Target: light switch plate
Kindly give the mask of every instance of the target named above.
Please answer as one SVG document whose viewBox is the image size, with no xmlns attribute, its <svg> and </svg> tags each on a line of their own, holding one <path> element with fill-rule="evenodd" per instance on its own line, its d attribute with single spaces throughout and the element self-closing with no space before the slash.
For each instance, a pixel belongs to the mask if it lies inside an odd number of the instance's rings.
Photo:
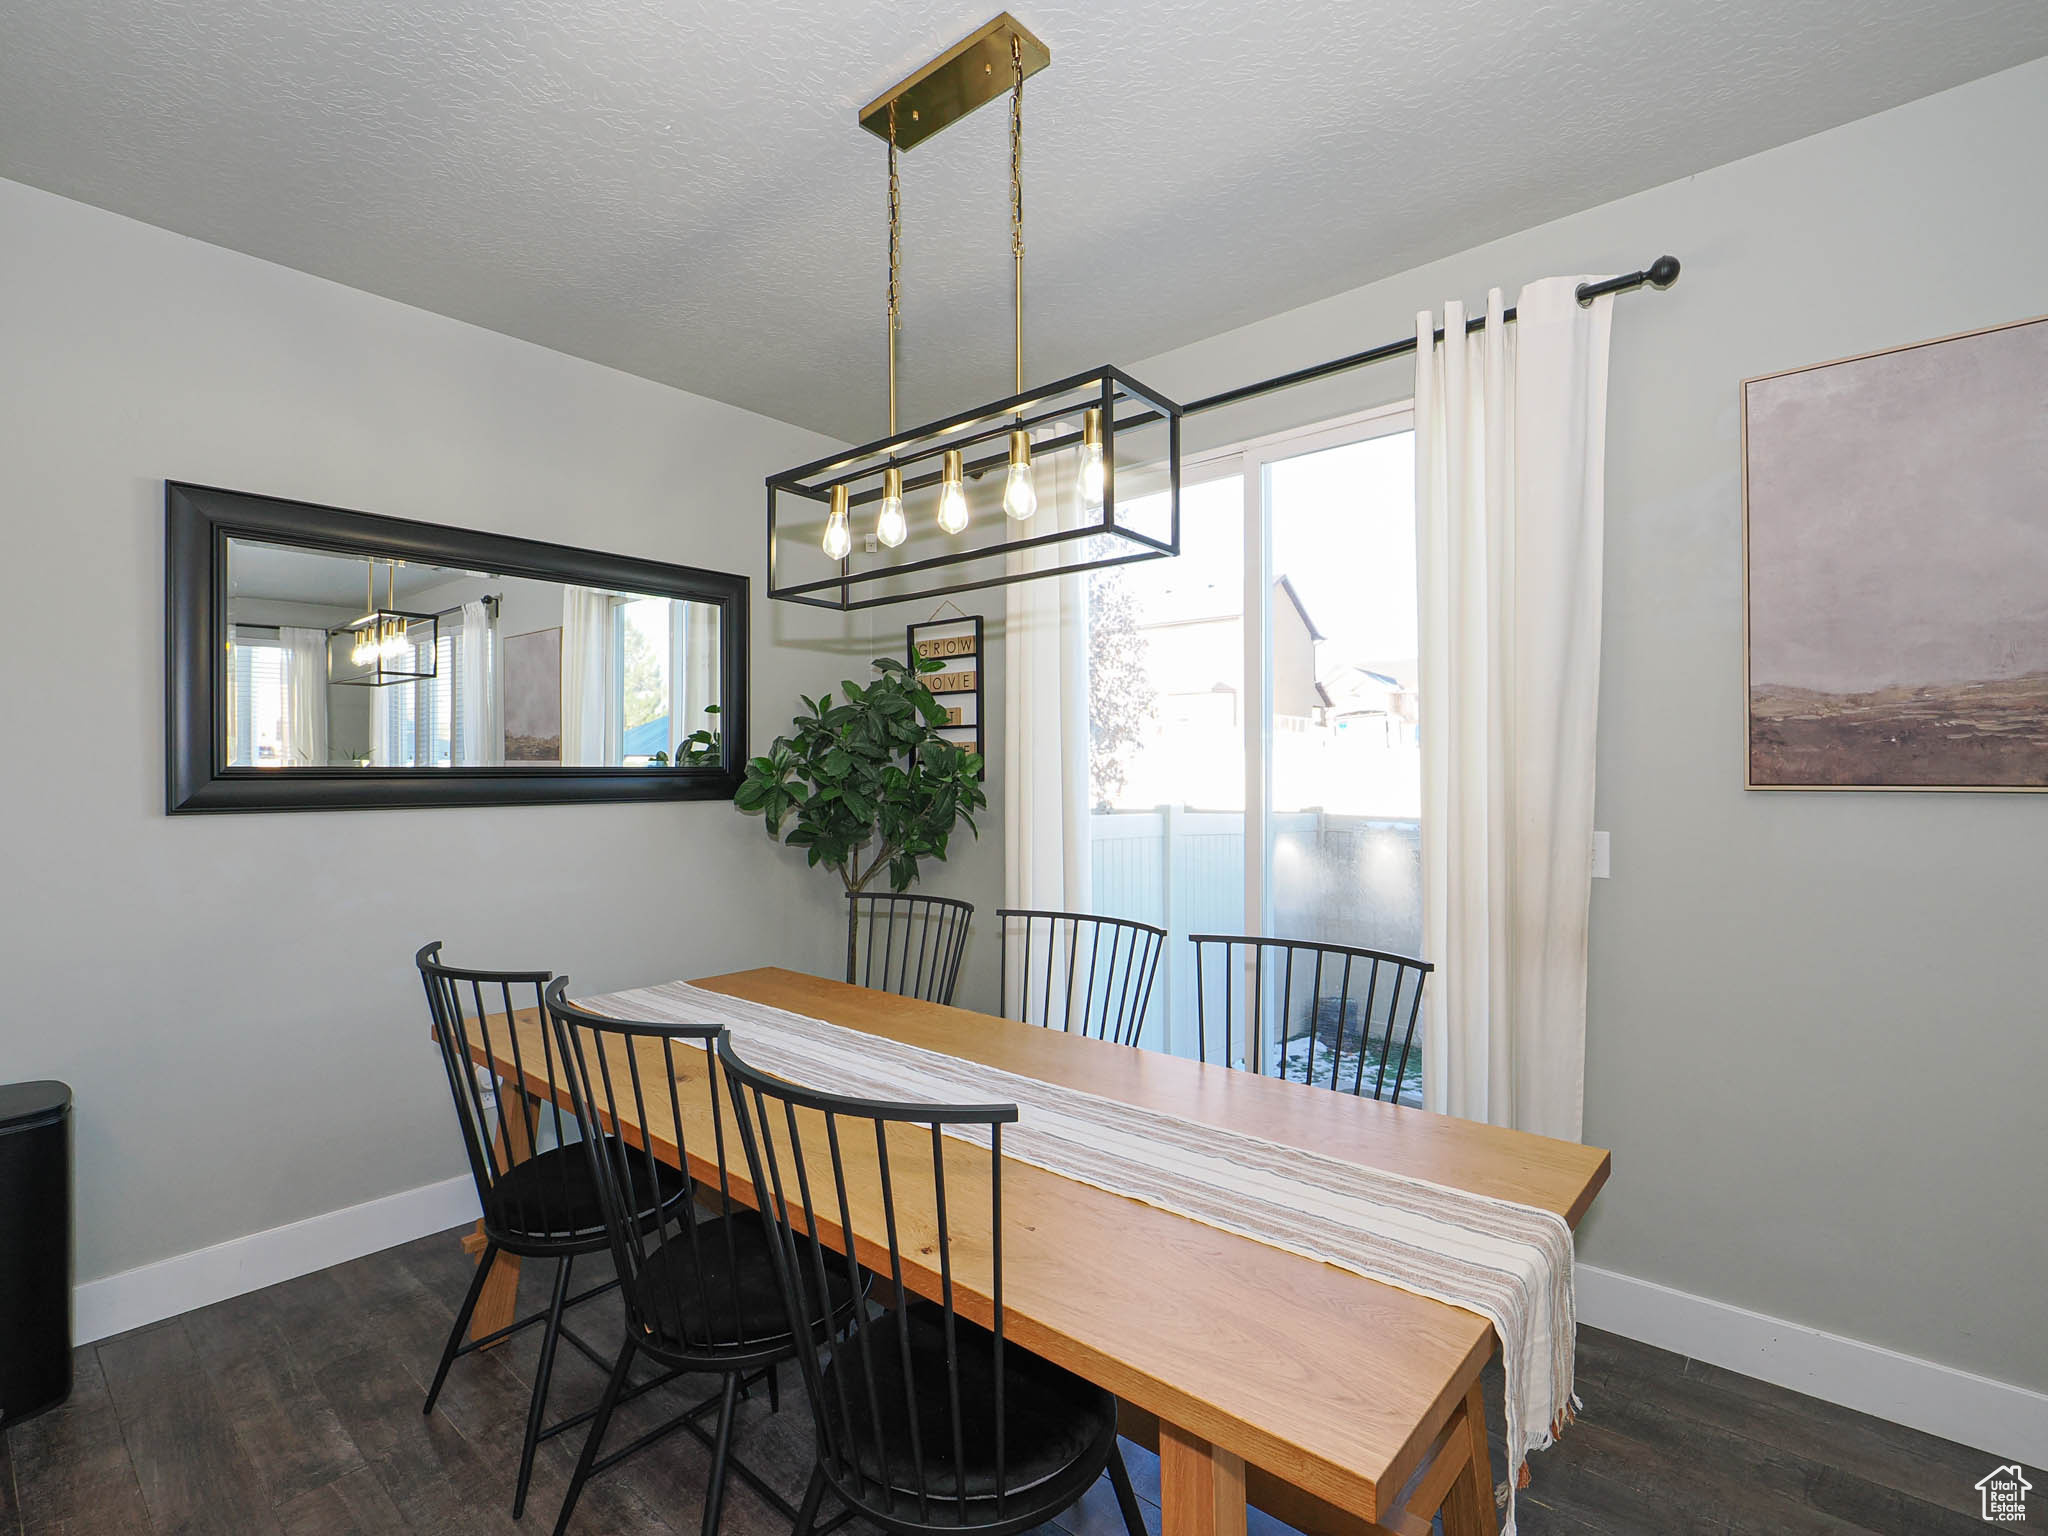
<svg viewBox="0 0 2048 1536">
<path fill-rule="evenodd" d="M 1609 878 L 1610 873 L 1609 856 L 1609 832 L 1602 830 L 1595 830 L 1593 834 L 1592 861 L 1592 878 Z"/>
</svg>

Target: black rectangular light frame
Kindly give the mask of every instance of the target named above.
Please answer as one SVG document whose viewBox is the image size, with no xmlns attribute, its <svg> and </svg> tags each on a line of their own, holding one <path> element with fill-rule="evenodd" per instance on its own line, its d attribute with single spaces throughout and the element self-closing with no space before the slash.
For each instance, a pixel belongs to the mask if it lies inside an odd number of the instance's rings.
<svg viewBox="0 0 2048 1536">
<path fill-rule="evenodd" d="M 766 477 L 768 597 L 841 612 L 937 597 L 1177 555 L 1180 551 L 1181 406 L 1112 366 L 1102 366 L 994 403 Z M 824 503 L 834 484 L 849 483 L 849 504 L 857 507 L 880 499 L 878 484 L 851 491 L 852 482 L 873 481 L 885 467 L 900 467 L 906 494 L 939 484 L 938 462 L 948 449 L 962 449 L 970 476 L 1006 467 L 1009 431 L 1071 418 L 1092 406 L 1101 408 L 1105 475 L 1101 522 L 856 571 L 850 556 L 840 561 L 838 575 L 785 583 L 779 578 L 778 495 L 786 494 Z M 1168 536 L 1163 541 L 1118 521 L 1115 514 L 1115 432 L 1163 422 L 1166 426 L 1169 497 Z M 1023 551 L 1106 536 L 1122 540 L 1130 552 L 970 580 L 947 582 L 879 596 L 856 595 L 862 584 L 969 564 Z M 1035 455 L 1051 454 L 1080 443 L 1076 431 L 1033 443 Z M 995 450 L 972 456 L 984 444 Z M 1096 398 L 1075 398 L 1086 389 Z"/>
<path fill-rule="evenodd" d="M 437 677 L 439 625 L 439 615 L 378 608 L 351 624 L 332 627 L 327 632 L 329 641 L 343 635 L 353 634 L 386 619 L 398 619 L 405 622 L 408 638 L 413 627 L 419 624 L 431 625 L 431 634 L 427 643 L 428 665 L 425 671 L 387 667 L 380 653 L 374 666 L 355 676 L 335 677 L 331 649 L 328 658 L 328 681 L 332 686 L 381 687 L 407 682 L 433 680 Z"/>
</svg>

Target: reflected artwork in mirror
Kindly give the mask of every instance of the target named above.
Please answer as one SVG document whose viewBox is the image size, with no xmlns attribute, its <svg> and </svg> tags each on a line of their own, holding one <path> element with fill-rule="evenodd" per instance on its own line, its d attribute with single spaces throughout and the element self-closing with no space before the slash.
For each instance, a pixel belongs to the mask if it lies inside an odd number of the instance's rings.
<svg viewBox="0 0 2048 1536">
<path fill-rule="evenodd" d="M 747 582 L 745 577 L 171 482 L 167 487 L 167 796 L 171 812 L 730 797 L 743 759 Z"/>
</svg>

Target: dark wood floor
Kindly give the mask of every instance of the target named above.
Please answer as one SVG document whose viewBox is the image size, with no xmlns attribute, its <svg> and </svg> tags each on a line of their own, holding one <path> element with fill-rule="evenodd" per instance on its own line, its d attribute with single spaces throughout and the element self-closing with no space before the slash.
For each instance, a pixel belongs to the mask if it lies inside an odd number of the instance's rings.
<svg viewBox="0 0 2048 1536">
<path fill-rule="evenodd" d="M 458 1363 L 432 1417 L 419 1404 L 469 1271 L 452 1233 L 391 1250 L 80 1349 L 71 1401 L 0 1436 L 0 1536 L 372 1536 L 550 1531 L 577 1449 L 573 1433 L 543 1446 L 526 1520 L 510 1520 L 510 1495 L 537 1333 Z M 1526 1536 L 1716 1532 L 1827 1536 L 1982 1531 L 1973 1486 L 1997 1458 L 1587 1328 L 1578 1345 L 1583 1415 L 1555 1447 L 1535 1457 L 1519 1517 Z M 678 1434 L 590 1485 L 572 1528 L 581 1533 L 696 1533 L 707 1457 L 696 1441 Z M 761 1394 L 745 1407 L 739 1453 L 794 1500 L 808 1474 L 809 1428 L 795 1392 L 772 1418 Z M 1122 1536 L 1114 1500 L 1105 1482 L 1045 1536 Z M 736 1482 L 723 1521 L 725 1536 L 786 1536 L 787 1522 Z M 600 1372 L 566 1348 L 558 1363 L 555 1403 L 583 1406 L 602 1388 Z M 620 1329 L 610 1296 L 583 1309 L 578 1330 L 605 1349 Z M 673 1413 L 686 1380 L 622 1411 L 632 1429 Z M 1157 1536 L 1158 1464 L 1133 1447 L 1131 1467 Z M 522 1303 L 537 1307 L 551 1266 L 529 1265 Z M 1498 1373 L 1489 1380 L 1496 1476 L 1501 1476 Z M 1287 1536 L 1286 1528 L 1253 1513 L 1254 1536 Z"/>
</svg>

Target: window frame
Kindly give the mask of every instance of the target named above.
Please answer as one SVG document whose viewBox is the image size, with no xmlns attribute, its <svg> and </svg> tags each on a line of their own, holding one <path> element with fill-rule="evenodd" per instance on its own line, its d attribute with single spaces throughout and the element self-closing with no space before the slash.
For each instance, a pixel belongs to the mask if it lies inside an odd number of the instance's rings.
<svg viewBox="0 0 2048 1536">
<path fill-rule="evenodd" d="M 1225 444 L 1187 456 L 1182 465 L 1181 490 L 1237 475 L 1243 495 L 1241 518 L 1243 590 L 1241 597 L 1242 672 L 1238 701 L 1244 773 L 1243 822 L 1245 845 L 1240 932 L 1269 935 L 1273 922 L 1272 897 L 1273 628 L 1273 541 L 1269 510 L 1269 467 L 1282 461 L 1414 430 L 1414 401 L 1411 397 L 1341 416 Z M 1161 978 L 1167 1048 L 1174 1051 L 1185 1043 L 1175 1037 L 1174 980 L 1170 967 Z M 1086 730 L 1088 702 L 1085 691 L 1071 706 L 1081 711 L 1080 728 Z M 1416 577 L 1421 581 L 1419 540 Z"/>
<path fill-rule="evenodd" d="M 1245 670 L 1245 819 L 1246 831 L 1244 909 L 1247 933 L 1266 934 L 1272 925 L 1271 832 L 1273 737 L 1272 601 L 1273 543 L 1269 510 L 1269 469 L 1278 462 L 1414 430 L 1413 397 L 1307 426 L 1260 436 L 1234 446 L 1244 482 Z M 1416 565 L 1420 582 L 1420 545 Z"/>
<path fill-rule="evenodd" d="M 224 674 L 228 679 L 228 738 L 223 750 L 230 765 L 238 768 L 274 771 L 280 764 L 261 764 L 253 760 L 254 736 L 253 689 L 245 693 L 236 676 L 243 671 L 242 652 L 249 652 L 248 670 L 252 683 L 258 650 L 276 652 L 280 689 L 287 687 L 285 672 L 288 663 L 288 649 L 282 642 L 280 626 L 241 623 L 231 626 L 231 651 Z M 243 748 L 249 752 L 250 761 L 234 762 L 235 753 Z M 239 635 L 243 632 L 267 634 L 269 638 L 244 640 Z"/>
</svg>

